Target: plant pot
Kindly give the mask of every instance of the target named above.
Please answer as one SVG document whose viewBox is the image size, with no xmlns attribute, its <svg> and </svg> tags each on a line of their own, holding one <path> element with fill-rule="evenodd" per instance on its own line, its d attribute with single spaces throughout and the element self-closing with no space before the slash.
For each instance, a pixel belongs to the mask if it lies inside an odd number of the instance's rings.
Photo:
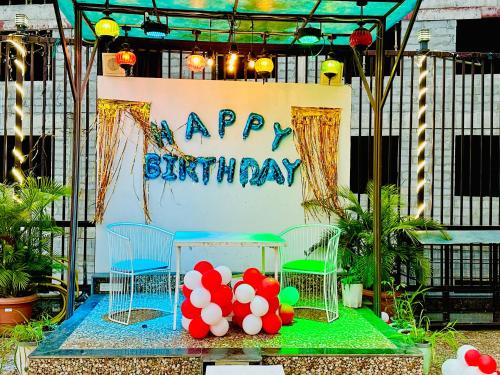
<svg viewBox="0 0 500 375">
<path fill-rule="evenodd" d="M 342 297 L 343 305 L 347 307 L 358 308 L 362 306 L 362 298 L 363 284 L 346 284 L 342 283 Z"/>
<path fill-rule="evenodd" d="M 33 304 L 38 298 L 36 294 L 31 295 L 23 297 L 0 298 L 0 325 L 4 325 L 13 326 L 24 323 L 30 319 L 32 315 L 32 308 Z"/>
<path fill-rule="evenodd" d="M 394 298 L 391 294 L 386 292 L 382 292 L 381 295 L 381 311 L 385 311 L 390 317 L 394 316 Z M 365 297 L 371 301 L 373 302 L 374 292 L 371 290 L 363 289 L 363 297 Z M 396 295 L 397 298 L 400 294 L 398 291 Z"/>
<path fill-rule="evenodd" d="M 426 342 L 427 343 L 417 343 L 415 344 L 416 348 L 422 352 L 423 356 L 423 373 L 424 375 L 428 375 L 429 374 L 432 362 L 432 348 L 431 344 Z"/>
<path fill-rule="evenodd" d="M 16 351 L 14 357 L 14 362 L 19 374 L 24 375 L 28 375 L 29 361 L 29 355 L 35 350 L 37 346 L 37 342 L 19 342 L 16 348 Z"/>
</svg>

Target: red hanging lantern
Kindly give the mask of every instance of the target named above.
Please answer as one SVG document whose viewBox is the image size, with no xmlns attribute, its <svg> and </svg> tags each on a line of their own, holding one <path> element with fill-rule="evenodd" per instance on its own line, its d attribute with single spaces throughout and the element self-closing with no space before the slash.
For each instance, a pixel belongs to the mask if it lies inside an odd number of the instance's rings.
<svg viewBox="0 0 500 375">
<path fill-rule="evenodd" d="M 370 31 L 361 24 L 356 30 L 354 30 L 350 36 L 349 43 L 351 47 L 355 49 L 362 50 L 367 48 L 371 45 L 373 40 Z"/>
<path fill-rule="evenodd" d="M 125 42 L 122 47 L 123 49 L 116 53 L 115 58 L 116 62 L 119 66 L 125 70 L 127 76 L 131 75 L 132 68 L 135 64 L 137 59 L 135 54 L 129 49 L 129 45 Z"/>
</svg>

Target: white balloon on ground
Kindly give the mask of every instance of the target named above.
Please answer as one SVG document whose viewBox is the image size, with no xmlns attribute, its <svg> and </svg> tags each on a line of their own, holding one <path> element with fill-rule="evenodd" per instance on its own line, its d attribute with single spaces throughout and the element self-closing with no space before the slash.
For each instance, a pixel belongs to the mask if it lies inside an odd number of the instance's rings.
<svg viewBox="0 0 500 375">
<path fill-rule="evenodd" d="M 269 310 L 269 304 L 267 300 L 264 297 L 260 296 L 255 296 L 253 300 L 251 301 L 250 305 L 250 309 L 253 315 L 260 317 L 266 315 Z"/>
<path fill-rule="evenodd" d="M 478 367 L 474 366 L 471 366 L 466 368 L 462 371 L 461 375 L 486 375 L 481 371 L 480 371 Z M 493 374 L 495 374 L 494 372 Z"/>
<path fill-rule="evenodd" d="M 188 328 L 190 323 L 192 319 L 189 319 L 183 316 L 182 315 L 181 323 L 182 327 L 187 331 L 188 331 Z"/>
<path fill-rule="evenodd" d="M 201 317 L 204 322 L 208 325 L 213 325 L 219 322 L 222 318 L 222 311 L 220 307 L 216 304 L 214 303 L 209 303 L 208 305 L 201 310 Z"/>
<path fill-rule="evenodd" d="M 235 293 L 236 300 L 241 303 L 247 303 L 251 302 L 254 298 L 256 293 L 253 287 L 248 284 L 246 284 L 242 283 L 236 288 Z"/>
<path fill-rule="evenodd" d="M 461 361 L 464 365 L 468 366 L 464 358 L 466 352 L 472 349 L 478 350 L 473 346 L 469 345 L 463 345 L 458 348 L 456 358 Z"/>
<path fill-rule="evenodd" d="M 389 322 L 390 318 L 387 312 L 383 311 L 381 313 L 381 318 L 384 322 L 388 323 L 386 322 Z"/>
<path fill-rule="evenodd" d="M 211 331 L 213 335 L 218 336 L 218 337 L 223 336 L 228 332 L 229 328 L 229 324 L 227 319 L 223 318 L 220 321 L 215 324 L 210 326 L 210 331 Z"/>
<path fill-rule="evenodd" d="M 461 375 L 463 372 L 467 367 L 467 366 L 463 364 L 461 360 L 454 358 L 445 361 L 442 365 L 441 369 L 442 375 Z"/>
<path fill-rule="evenodd" d="M 252 314 L 249 314 L 244 318 L 242 323 L 242 327 L 245 333 L 249 335 L 254 335 L 260 332 L 262 328 L 262 322 L 261 318 L 256 316 Z"/>
<path fill-rule="evenodd" d="M 186 287 L 192 290 L 199 288 L 202 286 L 201 282 L 202 274 L 199 272 L 195 270 L 191 270 L 186 273 L 184 277 L 184 283 Z"/>
<path fill-rule="evenodd" d="M 219 266 L 214 269 L 219 272 L 222 278 L 222 283 L 226 285 L 231 282 L 232 278 L 232 273 L 230 269 L 226 266 Z"/>
<path fill-rule="evenodd" d="M 211 296 L 209 291 L 204 288 L 200 287 L 193 290 L 190 296 L 190 300 L 193 306 L 194 306 L 198 308 L 203 308 L 209 305 L 210 304 Z"/>
</svg>

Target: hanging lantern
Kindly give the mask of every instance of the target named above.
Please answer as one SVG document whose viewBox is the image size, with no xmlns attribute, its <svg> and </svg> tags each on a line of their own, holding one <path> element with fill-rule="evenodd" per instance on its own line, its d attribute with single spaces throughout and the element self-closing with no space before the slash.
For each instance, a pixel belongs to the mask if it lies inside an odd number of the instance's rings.
<svg viewBox="0 0 500 375">
<path fill-rule="evenodd" d="M 211 68 L 215 63 L 215 53 L 213 51 L 209 51 L 207 54 L 206 65 L 210 66 Z"/>
<path fill-rule="evenodd" d="M 321 67 L 321 73 L 325 75 L 328 79 L 330 84 L 332 78 L 334 78 L 341 73 L 342 69 L 342 64 L 336 59 L 334 54 L 333 52 L 329 52 L 326 60 L 322 62 Z"/>
<path fill-rule="evenodd" d="M 352 48 L 360 50 L 363 50 L 367 48 L 371 45 L 373 40 L 370 31 L 365 28 L 361 22 L 359 27 L 355 30 L 354 30 L 350 36 L 349 43 Z"/>
<path fill-rule="evenodd" d="M 253 70 L 255 67 L 256 62 L 256 58 L 253 52 L 249 52 L 247 59 L 247 68 L 251 70 Z"/>
<path fill-rule="evenodd" d="M 117 22 L 107 15 L 100 19 L 95 25 L 95 32 L 98 38 L 106 38 L 113 39 L 117 37 L 120 33 L 120 28 Z"/>
<path fill-rule="evenodd" d="M 198 49 L 194 49 L 192 53 L 187 57 L 187 65 L 190 70 L 191 71 L 195 73 L 202 72 L 205 67 L 207 63 L 204 57 L 199 51 Z"/>
<path fill-rule="evenodd" d="M 127 76 L 130 76 L 132 72 L 132 69 L 136 62 L 136 55 L 130 49 L 128 43 L 123 43 L 122 48 L 115 56 L 116 63 L 122 68 L 125 70 Z"/>
<path fill-rule="evenodd" d="M 266 55 L 260 57 L 259 58 L 255 63 L 255 72 L 261 77 L 265 79 L 269 78 L 271 75 L 274 69 L 274 64 L 271 58 Z"/>
</svg>

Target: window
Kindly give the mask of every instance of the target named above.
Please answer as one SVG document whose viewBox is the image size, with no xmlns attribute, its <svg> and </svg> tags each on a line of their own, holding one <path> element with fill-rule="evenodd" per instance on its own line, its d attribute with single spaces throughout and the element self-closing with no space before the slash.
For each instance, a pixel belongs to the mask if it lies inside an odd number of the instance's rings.
<svg viewBox="0 0 500 375">
<path fill-rule="evenodd" d="M 467 136 L 455 136 L 455 185 L 454 194 L 457 196 L 500 196 L 500 136 L 490 136 L 471 135 Z"/>
<path fill-rule="evenodd" d="M 33 159 L 32 162 L 32 168 L 31 173 L 36 176 L 49 176 L 51 169 L 52 141 L 52 136 L 47 135 L 43 138 L 40 136 L 33 136 L 33 149 L 31 153 Z M 10 172 L 14 164 L 14 158 L 12 154 L 12 149 L 14 148 L 15 140 L 15 135 L 7 136 L 7 182 L 13 182 L 13 178 Z M 4 136 L 0 136 L 0 160 L 2 161 L 0 164 L 0 178 L 3 179 L 4 173 Z M 23 153 L 24 155 L 28 155 L 29 151 L 29 135 L 26 135 L 22 145 Z M 29 163 L 27 158 L 23 165 L 23 169 L 28 172 Z"/>
<path fill-rule="evenodd" d="M 356 193 L 365 193 L 367 182 L 373 179 L 373 137 L 369 136 L 351 136 L 351 162 L 350 185 L 351 190 Z M 382 184 L 397 184 L 398 180 L 399 141 L 399 136 L 382 136 Z"/>
</svg>

